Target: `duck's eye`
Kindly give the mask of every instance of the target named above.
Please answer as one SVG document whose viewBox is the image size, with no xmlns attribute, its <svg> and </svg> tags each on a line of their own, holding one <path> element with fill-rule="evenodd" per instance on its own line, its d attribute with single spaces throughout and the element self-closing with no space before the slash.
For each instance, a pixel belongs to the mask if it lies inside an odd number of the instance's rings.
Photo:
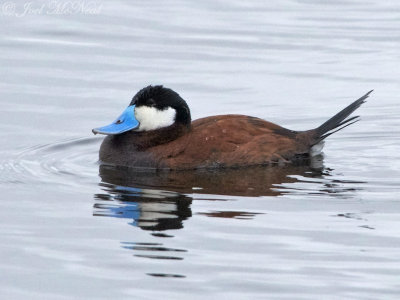
<svg viewBox="0 0 400 300">
<path fill-rule="evenodd" d="M 116 121 L 115 124 L 121 124 L 122 122 L 120 119 Z"/>
</svg>

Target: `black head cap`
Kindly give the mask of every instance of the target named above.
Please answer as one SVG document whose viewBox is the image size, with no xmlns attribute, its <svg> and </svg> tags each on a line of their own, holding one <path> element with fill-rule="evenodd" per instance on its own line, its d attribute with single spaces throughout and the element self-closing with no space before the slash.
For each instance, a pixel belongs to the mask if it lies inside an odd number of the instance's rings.
<svg viewBox="0 0 400 300">
<path fill-rule="evenodd" d="M 138 92 L 133 98 L 130 105 L 136 105 L 137 107 L 144 106 L 155 107 L 160 110 L 163 110 L 171 107 L 175 109 L 177 113 L 176 116 L 176 121 L 183 124 L 190 125 L 191 121 L 191 116 L 189 108 L 185 100 L 180 97 L 180 95 L 171 89 L 163 87 L 162 85 L 154 85 L 156 86 L 149 85 Z"/>
</svg>

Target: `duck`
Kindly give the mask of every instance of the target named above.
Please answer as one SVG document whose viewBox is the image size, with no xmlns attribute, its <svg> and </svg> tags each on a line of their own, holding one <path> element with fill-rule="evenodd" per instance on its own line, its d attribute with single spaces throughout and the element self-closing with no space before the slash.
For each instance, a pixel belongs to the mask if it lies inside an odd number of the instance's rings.
<svg viewBox="0 0 400 300">
<path fill-rule="evenodd" d="M 175 91 L 162 85 L 150 85 L 138 91 L 122 114 L 109 125 L 92 129 L 92 133 L 106 135 L 100 147 L 99 154 L 100 163 L 117 166 L 146 169 L 191 170 L 200 169 L 240 168 L 254 166 L 267 166 L 305 163 L 315 156 L 321 154 L 325 139 L 334 133 L 358 121 L 360 116 L 349 116 L 363 104 L 370 94 L 372 90 L 346 107 L 321 125 L 313 129 L 302 131 L 294 131 L 265 120 L 251 116 L 235 114 L 218 115 L 205 117 L 192 121 L 189 107 L 186 101 Z"/>
</svg>

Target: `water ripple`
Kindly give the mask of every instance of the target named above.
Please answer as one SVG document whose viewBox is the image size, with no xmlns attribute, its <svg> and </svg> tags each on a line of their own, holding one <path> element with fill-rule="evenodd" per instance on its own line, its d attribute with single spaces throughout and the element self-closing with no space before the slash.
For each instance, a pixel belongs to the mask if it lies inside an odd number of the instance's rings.
<svg viewBox="0 0 400 300">
<path fill-rule="evenodd" d="M 51 184 L 73 186 L 84 186 L 88 183 L 97 183 L 97 163 L 98 157 L 97 155 L 99 140 L 98 138 L 74 138 L 50 144 L 39 145 L 28 148 L 6 160 L 0 162 L 0 182 L 6 183 L 25 184 Z"/>
</svg>

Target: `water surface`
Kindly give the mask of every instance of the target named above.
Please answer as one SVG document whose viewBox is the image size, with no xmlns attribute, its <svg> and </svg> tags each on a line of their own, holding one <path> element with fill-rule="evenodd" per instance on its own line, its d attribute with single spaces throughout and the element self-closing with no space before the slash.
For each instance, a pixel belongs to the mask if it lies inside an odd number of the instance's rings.
<svg viewBox="0 0 400 300">
<path fill-rule="evenodd" d="M 122 1 L 93 2 L 93 10 L 52 12 L 50 1 L 30 1 L 33 10 L 24 14 L 24 2 L 16 1 L 13 8 L 1 2 L 0 51 L 0 115 L 1 121 L 0 200 L 0 295 L 1 299 L 152 299 L 159 298 L 175 299 L 397 299 L 400 292 L 400 201 L 399 103 L 400 5 L 395 1 L 352 1 L 329 3 L 314 1 L 245 2 L 241 1 Z M 179 92 L 189 104 L 194 118 L 223 113 L 239 113 L 260 117 L 295 130 L 315 128 L 352 101 L 371 89 L 376 90 L 358 112 L 363 117 L 360 122 L 330 137 L 325 146 L 324 168 L 303 166 L 205 172 L 145 172 L 102 166 L 97 161 L 101 137 L 91 135 L 91 129 L 112 121 L 130 101 L 135 92 L 148 84 L 163 84 Z"/>
</svg>

